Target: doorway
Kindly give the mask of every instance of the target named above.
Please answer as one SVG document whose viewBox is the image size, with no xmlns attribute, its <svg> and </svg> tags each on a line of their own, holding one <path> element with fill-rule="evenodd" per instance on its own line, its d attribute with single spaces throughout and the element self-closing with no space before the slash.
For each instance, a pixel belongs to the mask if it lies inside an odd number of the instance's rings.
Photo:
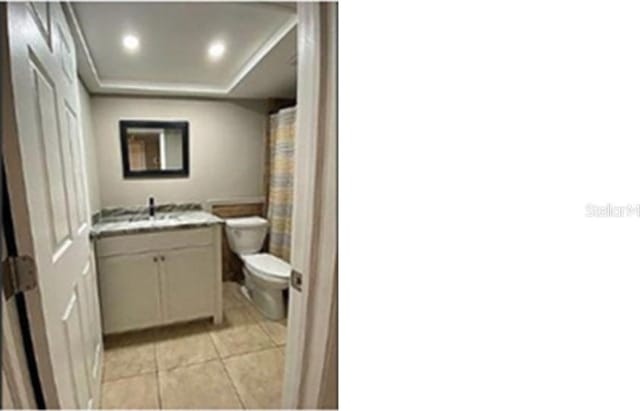
<svg viewBox="0 0 640 411">
<path fill-rule="evenodd" d="M 24 302 L 34 320 L 32 324 L 35 357 L 43 386 L 43 399 L 48 407 L 83 407 L 104 404 L 99 383 L 102 379 L 102 344 L 97 293 L 91 285 L 95 283 L 94 265 L 88 259 L 93 258 L 87 247 L 88 239 L 82 223 L 87 221 L 86 197 L 82 198 L 83 177 L 45 167 L 29 170 L 21 161 L 36 153 L 30 164 L 47 164 L 47 150 L 37 152 L 37 144 L 26 146 L 24 135 L 38 136 L 44 131 L 33 128 L 42 123 L 24 120 L 19 123 L 29 125 L 27 130 L 20 130 L 19 142 L 16 121 L 12 125 L 13 137 L 4 144 L 9 153 L 9 188 L 15 197 L 12 205 L 23 232 L 17 234 L 18 252 L 60 261 L 75 275 L 66 282 L 63 298 L 48 310 L 43 296 L 56 289 L 46 279 L 48 273 L 56 273 L 55 264 L 39 263 L 39 290 L 30 293 Z M 285 407 L 333 407 L 338 401 L 328 400 L 323 391 L 334 391 L 337 370 L 334 361 L 337 357 L 336 332 L 336 288 L 337 266 L 335 242 L 336 211 L 335 207 L 336 135 L 331 126 L 318 128 L 318 124 L 335 125 L 335 108 L 325 102 L 335 100 L 335 79 L 331 73 L 315 77 L 308 73 L 309 87 L 301 92 L 299 100 L 308 99 L 307 113 L 301 108 L 300 134 L 307 137 L 307 148 L 303 150 L 305 169 L 299 182 L 313 189 L 299 192 L 301 202 L 310 205 L 308 215 L 298 214 L 301 224 L 308 228 L 313 220 L 318 230 L 305 229 L 298 232 L 298 269 L 303 279 L 301 291 L 291 298 L 301 315 L 289 320 L 288 335 L 284 324 L 269 326 L 254 323 L 255 319 L 241 310 L 229 319 L 227 337 L 218 337 L 222 343 L 213 347 L 227 347 L 227 359 L 237 367 L 222 368 L 219 373 L 251 385 L 251 361 L 245 364 L 233 359 L 233 351 L 239 346 L 237 329 L 263 331 L 274 346 L 266 347 L 257 342 L 254 353 L 268 361 L 265 352 L 271 350 L 280 360 L 285 358 L 284 345 L 287 339 L 287 363 L 280 366 L 285 378 L 282 389 Z M 65 113 L 69 116 L 57 120 L 72 130 L 74 118 L 64 107 L 56 111 L 48 86 L 63 88 L 64 71 L 46 72 L 48 65 L 41 62 L 62 56 L 53 56 L 38 18 L 43 15 L 64 27 L 61 10 L 54 4 L 42 5 L 8 5 L 19 21 L 42 35 L 44 40 L 34 40 L 35 44 L 18 44 L 35 50 L 40 63 L 30 62 L 31 55 L 25 53 L 23 62 L 14 63 L 13 70 L 37 75 L 38 108 L 16 103 L 16 116 L 24 115 Z M 151 351 L 156 359 L 159 347 L 168 347 L 167 351 L 181 351 L 177 341 L 207 344 L 199 337 L 198 324 L 182 330 L 173 330 L 164 335 L 167 339 L 152 340 L 144 333 L 132 340 L 123 339 L 107 340 L 105 345 L 115 344 L 114 356 L 105 356 L 105 369 L 118 370 L 119 361 L 130 359 L 143 361 Z M 336 18 L 333 6 L 300 5 L 301 27 L 308 27 L 304 34 L 311 36 L 316 29 L 316 47 L 303 51 L 298 58 L 311 69 L 322 53 L 335 53 L 335 48 L 321 49 L 337 40 L 318 28 Z M 71 200 L 66 200 L 65 208 L 56 209 L 55 201 L 50 201 L 50 209 L 39 209 L 37 203 L 30 203 L 28 199 L 40 195 L 44 183 L 54 195 L 60 184 L 77 187 Z M 40 244 L 29 228 L 37 223 L 40 217 L 42 226 L 50 227 L 50 237 Z M 242 397 L 240 384 L 223 391 L 234 392 L 244 406 L 262 406 L 259 398 L 252 404 L 251 393 Z M 54 158 L 69 170 L 77 170 L 71 145 L 61 159 Z M 155 374 L 157 378 L 175 368 L 167 356 L 167 369 L 148 372 L 144 364 L 139 364 L 139 375 Z M 318 238 L 334 246 L 307 255 Z M 52 213 L 68 219 L 59 227 L 45 218 Z M 167 386 L 184 378 L 181 374 L 167 377 Z M 56 328 L 57 337 L 53 338 L 44 331 L 47 326 Z M 229 288 L 226 300 L 233 304 L 235 290 Z M 269 396 L 268 403 L 282 404 L 282 398 Z M 323 310 L 316 304 L 328 301 L 332 310 Z M 127 353 L 119 347 L 144 347 Z M 21 78 L 23 89 L 28 90 L 27 78 Z M 201 375 L 219 375 L 209 370 L 202 370 Z M 125 370 L 111 374 L 122 377 L 130 371 Z M 18 95 L 15 102 L 27 101 L 26 97 Z M 319 87 L 329 85 L 329 91 L 319 92 Z M 60 314 L 59 318 L 47 318 L 48 313 Z M 81 349 L 69 350 L 76 341 Z M 63 259 L 66 252 L 75 258 Z M 75 266 L 76 258 L 84 264 Z M 301 364 L 311 364 L 307 370 Z M 202 366 L 194 362 L 190 367 Z M 8 99 L 12 108 L 15 101 Z"/>
</svg>

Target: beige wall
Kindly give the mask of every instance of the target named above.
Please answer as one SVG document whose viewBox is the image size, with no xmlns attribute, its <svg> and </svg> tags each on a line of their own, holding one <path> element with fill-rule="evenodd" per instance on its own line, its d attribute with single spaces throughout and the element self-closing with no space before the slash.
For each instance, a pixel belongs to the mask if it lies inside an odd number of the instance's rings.
<svg viewBox="0 0 640 411">
<path fill-rule="evenodd" d="M 91 100 L 87 90 L 78 78 L 80 116 L 81 118 L 81 130 L 85 154 L 85 158 L 87 173 L 88 194 L 91 213 L 93 214 L 100 210 L 101 204 L 99 185 L 98 168 L 95 144 L 93 123 L 91 105 Z"/>
<path fill-rule="evenodd" d="M 267 118 L 265 101 L 227 100 L 191 100 L 185 99 L 94 96 L 91 100 L 96 152 L 98 157 L 100 194 L 102 207 L 146 204 L 149 195 L 155 196 L 157 204 L 169 202 L 241 201 L 263 197 L 263 174 Z M 187 120 L 189 125 L 190 176 L 186 178 L 145 179 L 123 179 L 118 123 L 120 119 Z"/>
</svg>

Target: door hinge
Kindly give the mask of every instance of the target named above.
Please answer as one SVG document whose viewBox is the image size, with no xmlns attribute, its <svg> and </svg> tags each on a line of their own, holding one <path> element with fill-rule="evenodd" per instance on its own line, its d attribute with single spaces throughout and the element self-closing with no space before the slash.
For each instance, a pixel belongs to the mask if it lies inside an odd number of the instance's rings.
<svg viewBox="0 0 640 411">
<path fill-rule="evenodd" d="M 299 272 L 295 270 L 292 270 L 290 279 L 290 283 L 293 288 L 299 291 L 302 291 L 302 273 Z"/>
<path fill-rule="evenodd" d="M 36 268 L 34 259 L 29 256 L 13 256 L 5 259 L 2 263 L 2 271 L 5 294 L 5 298 L 8 299 L 20 292 L 24 292 L 32 289 L 37 286 L 36 277 Z"/>
</svg>

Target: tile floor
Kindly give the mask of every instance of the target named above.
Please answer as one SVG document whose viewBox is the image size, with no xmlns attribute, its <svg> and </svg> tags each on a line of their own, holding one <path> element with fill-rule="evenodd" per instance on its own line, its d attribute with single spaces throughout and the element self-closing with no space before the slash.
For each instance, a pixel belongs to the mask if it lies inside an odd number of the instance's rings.
<svg viewBox="0 0 640 411">
<path fill-rule="evenodd" d="M 240 292 L 238 283 L 224 282 L 224 325 L 214 327 L 210 321 L 201 321 L 158 329 L 106 337 L 105 348 L 101 407 L 105 409 L 150 409 L 202 409 L 279 408 L 284 368 L 284 346 L 286 339 L 286 320 L 277 322 L 266 320 Z"/>
</svg>

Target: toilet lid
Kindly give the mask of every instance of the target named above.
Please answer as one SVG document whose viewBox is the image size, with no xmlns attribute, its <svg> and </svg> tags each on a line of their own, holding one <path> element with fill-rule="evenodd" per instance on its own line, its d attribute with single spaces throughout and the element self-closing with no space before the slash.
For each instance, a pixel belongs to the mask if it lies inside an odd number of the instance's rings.
<svg viewBox="0 0 640 411">
<path fill-rule="evenodd" d="M 249 269 L 264 275 L 282 278 L 290 278 L 291 269 L 290 265 L 281 259 L 265 252 L 260 254 L 257 254 L 245 256 L 243 258 Z"/>
<path fill-rule="evenodd" d="M 257 216 L 251 217 L 231 218 L 225 219 L 226 225 L 233 228 L 254 227 L 264 226 L 268 224 L 268 220 Z"/>
</svg>

